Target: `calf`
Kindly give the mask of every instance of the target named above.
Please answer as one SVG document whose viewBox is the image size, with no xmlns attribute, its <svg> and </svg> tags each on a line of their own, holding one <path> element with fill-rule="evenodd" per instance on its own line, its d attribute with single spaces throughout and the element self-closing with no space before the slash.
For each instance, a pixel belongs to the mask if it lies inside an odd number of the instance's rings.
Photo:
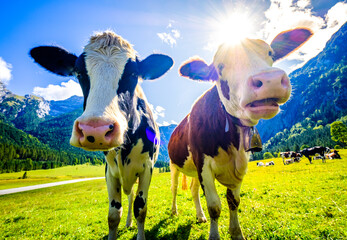
<svg viewBox="0 0 347 240">
<path fill-rule="evenodd" d="M 298 47 L 310 37 L 312 33 L 306 29 L 297 29 L 280 33 L 269 46 L 263 40 L 246 39 L 235 46 L 227 43 L 221 45 L 216 53 L 212 64 L 208 65 L 202 60 L 197 58 L 189 60 L 180 67 L 180 74 L 193 80 L 214 81 L 215 85 L 201 96 L 194 104 L 191 111 L 174 130 L 168 145 L 172 180 L 172 214 L 177 214 L 176 199 L 179 171 L 194 178 L 192 179 L 191 190 L 196 209 L 198 222 L 205 222 L 206 218 L 201 207 L 199 196 L 199 184 L 205 193 L 210 220 L 210 239 L 220 239 L 218 228 L 218 221 L 221 211 L 221 203 L 214 182 L 216 178 L 223 185 L 227 187 L 227 199 L 230 215 L 229 231 L 233 239 L 244 239 L 239 223 L 237 214 L 240 201 L 240 187 L 247 170 L 248 161 L 251 151 L 261 151 L 261 143 L 258 133 L 254 127 L 261 118 L 270 119 L 278 113 L 280 105 L 284 104 L 290 97 L 291 89 L 289 78 L 283 70 L 272 67 L 273 62 L 283 57 Z"/>
<path fill-rule="evenodd" d="M 312 160 L 311 156 L 316 156 L 314 155 L 318 154 L 322 157 L 322 161 L 324 164 L 325 160 L 325 154 L 329 152 L 331 150 L 327 147 L 317 146 L 316 147 L 308 148 L 306 148 L 300 151 L 300 153 L 304 156 L 309 159 L 309 160 L 312 165 Z"/>
<path fill-rule="evenodd" d="M 171 68 L 173 62 L 171 58 L 165 55 L 154 54 L 141 61 L 132 47 L 126 40 L 110 31 L 95 34 L 91 37 L 82 54 L 78 56 L 74 55 L 59 47 L 45 46 L 33 48 L 30 53 L 37 63 L 52 72 L 64 76 L 76 76 L 84 94 L 84 113 L 75 120 L 70 141 L 70 145 L 92 151 L 103 151 L 106 157 L 106 178 L 109 202 L 108 222 L 109 226 L 109 239 L 115 239 L 122 212 L 121 197 L 121 190 L 128 196 L 129 206 L 126 226 L 132 225 L 133 186 L 138 178 L 138 184 L 133 210 L 136 219 L 138 228 L 137 239 L 145 239 L 144 225 L 147 209 L 149 187 L 154 164 L 157 158 L 159 149 L 159 132 L 144 94 L 139 84 L 140 79 L 147 80 L 158 78 Z"/>
</svg>

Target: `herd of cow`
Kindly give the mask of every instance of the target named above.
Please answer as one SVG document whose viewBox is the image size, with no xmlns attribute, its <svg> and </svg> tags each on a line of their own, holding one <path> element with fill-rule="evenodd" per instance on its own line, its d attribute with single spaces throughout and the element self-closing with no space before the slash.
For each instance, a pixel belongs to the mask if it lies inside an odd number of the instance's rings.
<svg viewBox="0 0 347 240">
<path fill-rule="evenodd" d="M 337 150 L 326 147 L 316 146 L 317 147 L 307 148 L 304 149 L 299 152 L 290 151 L 286 152 L 281 152 L 280 155 L 283 161 L 283 164 L 286 165 L 296 162 L 300 162 L 301 161 L 301 157 L 305 156 L 310 162 L 312 165 L 312 158 L 315 159 L 322 159 L 322 162 L 325 163 L 327 158 L 330 159 L 341 159 L 341 157 L 338 152 Z M 269 166 L 274 165 L 273 161 L 265 163 L 261 162 L 257 162 L 257 166 Z"/>
<path fill-rule="evenodd" d="M 311 37 L 312 32 L 304 27 L 279 33 L 270 44 L 258 39 L 246 39 L 236 44 L 224 43 L 218 49 L 210 65 L 198 57 L 190 59 L 179 68 L 180 75 L 193 80 L 214 82 L 214 85 L 195 102 L 190 113 L 186 116 L 173 132 L 168 145 L 172 182 L 172 214 L 178 214 L 176 200 L 178 180 L 180 172 L 193 178 L 190 188 L 196 209 L 197 222 L 206 222 L 207 220 L 201 206 L 199 190 L 201 186 L 206 199 L 210 223 L 209 239 L 220 239 L 218 228 L 218 221 L 221 211 L 221 203 L 215 185 L 215 179 L 227 188 L 226 194 L 230 215 L 229 230 L 232 239 L 244 239 L 238 219 L 238 207 L 240 203 L 240 187 L 247 170 L 250 153 L 262 150 L 260 137 L 255 127 L 260 119 L 271 119 L 279 112 L 279 106 L 287 102 L 291 95 L 291 86 L 289 78 L 283 70 L 273 67 L 273 63 L 289 54 L 298 48 Z M 63 76 L 73 76 L 78 79 L 84 96 L 83 114 L 75 120 L 70 141 L 71 145 L 91 151 L 103 151 L 107 162 L 105 171 L 109 202 L 108 224 L 109 228 L 108 239 L 115 239 L 123 210 L 121 202 L 122 192 L 128 195 L 129 206 L 126 227 L 132 226 L 132 212 L 137 220 L 137 239 L 145 239 L 144 225 L 148 206 L 148 193 L 154 165 L 158 155 L 160 140 L 158 128 L 143 91 L 139 84 L 143 80 L 152 80 L 160 77 L 172 67 L 174 62 L 171 57 L 161 54 L 153 54 L 142 60 L 137 55 L 131 44 L 121 37 L 110 31 L 105 31 L 92 36 L 79 57 L 57 46 L 42 46 L 33 48 L 30 52 L 31 57 L 40 65 L 53 73 Z M 301 154 L 309 158 L 313 155 L 314 149 L 301 150 Z M 135 193 L 134 186 L 137 181 L 138 187 Z"/>
</svg>

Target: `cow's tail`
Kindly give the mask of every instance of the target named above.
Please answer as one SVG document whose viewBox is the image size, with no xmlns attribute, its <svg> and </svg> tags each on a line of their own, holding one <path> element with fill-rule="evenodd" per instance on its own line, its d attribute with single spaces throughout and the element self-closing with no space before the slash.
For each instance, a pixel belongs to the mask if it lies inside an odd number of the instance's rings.
<svg viewBox="0 0 347 240">
<path fill-rule="evenodd" d="M 184 173 L 183 175 L 182 180 L 182 190 L 187 190 L 188 189 L 187 182 L 187 177 Z"/>
</svg>

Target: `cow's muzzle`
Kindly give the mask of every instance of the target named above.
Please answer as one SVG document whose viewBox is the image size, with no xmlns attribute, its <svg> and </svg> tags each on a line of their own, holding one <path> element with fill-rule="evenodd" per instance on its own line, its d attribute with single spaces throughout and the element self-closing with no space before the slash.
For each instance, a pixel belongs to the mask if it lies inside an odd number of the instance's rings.
<svg viewBox="0 0 347 240">
<path fill-rule="evenodd" d="M 118 123 L 114 122 L 105 121 L 105 120 L 94 119 L 90 120 L 84 122 L 76 120 L 74 124 L 74 129 L 73 127 L 72 135 L 70 140 L 70 144 L 74 146 L 83 148 L 83 149 L 92 151 L 99 150 L 108 150 L 118 146 L 122 143 L 122 138 L 120 132 L 120 128 Z"/>
</svg>

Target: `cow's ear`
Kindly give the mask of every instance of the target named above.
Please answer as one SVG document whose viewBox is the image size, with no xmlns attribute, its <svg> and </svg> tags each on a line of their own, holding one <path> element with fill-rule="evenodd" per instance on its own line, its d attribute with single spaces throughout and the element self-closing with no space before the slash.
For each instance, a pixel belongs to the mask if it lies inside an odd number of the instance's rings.
<svg viewBox="0 0 347 240">
<path fill-rule="evenodd" d="M 40 65 L 46 69 L 56 74 L 63 76 L 72 76 L 74 71 L 75 62 L 77 58 L 77 56 L 68 52 L 60 47 L 46 46 L 39 46 L 41 47 L 36 47 L 30 50 L 30 56 Z"/>
<path fill-rule="evenodd" d="M 298 48 L 304 43 L 311 37 L 313 33 L 309 29 L 303 28 L 296 28 L 296 29 L 285 31 L 277 35 L 271 43 L 271 47 L 274 51 L 275 53 L 273 57 L 274 61 L 278 60 L 289 54 Z"/>
<path fill-rule="evenodd" d="M 172 58 L 166 55 L 158 54 L 152 54 L 145 59 L 141 61 L 138 62 L 139 69 L 139 73 L 143 80 L 150 80 L 155 79 L 160 77 L 164 74 L 172 67 L 174 62 Z"/>
<path fill-rule="evenodd" d="M 191 59 L 190 59 L 186 62 L 182 64 L 179 70 L 179 71 L 182 77 L 183 76 L 193 80 L 197 80 L 210 81 L 210 80 L 214 81 L 218 80 L 218 74 L 213 64 L 210 65 L 206 64 L 206 62 L 201 59 L 197 58 L 193 58 Z"/>
</svg>

